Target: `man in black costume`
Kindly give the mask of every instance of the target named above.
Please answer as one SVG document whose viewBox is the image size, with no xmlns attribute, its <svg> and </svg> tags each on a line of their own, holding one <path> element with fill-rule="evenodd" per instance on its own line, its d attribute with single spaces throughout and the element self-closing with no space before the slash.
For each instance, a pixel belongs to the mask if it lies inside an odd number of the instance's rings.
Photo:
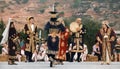
<svg viewBox="0 0 120 69">
<path fill-rule="evenodd" d="M 60 31 L 64 31 L 65 29 L 65 28 L 61 22 L 60 24 L 57 20 L 57 13 L 55 10 L 50 12 L 51 14 L 50 22 L 49 20 L 45 26 L 46 37 L 48 38 L 46 38 L 47 40 L 48 49 L 47 52 L 50 62 L 50 67 L 52 67 L 54 62 L 52 62 L 56 60 L 55 56 L 57 55 L 59 48 L 58 50 L 59 46 L 59 33 Z"/>
<path fill-rule="evenodd" d="M 81 18 L 77 18 L 76 21 L 71 23 L 70 25 L 70 29 L 72 33 L 73 41 L 72 40 L 72 45 L 71 50 L 72 48 L 71 53 L 71 60 L 69 61 L 73 62 L 74 56 L 77 51 L 77 61 L 80 62 L 80 57 L 82 50 L 83 52 L 84 39 L 84 35 L 86 32 L 86 30 L 83 24 L 82 23 L 82 19 Z M 75 51 L 72 51 L 73 50 Z"/>
</svg>

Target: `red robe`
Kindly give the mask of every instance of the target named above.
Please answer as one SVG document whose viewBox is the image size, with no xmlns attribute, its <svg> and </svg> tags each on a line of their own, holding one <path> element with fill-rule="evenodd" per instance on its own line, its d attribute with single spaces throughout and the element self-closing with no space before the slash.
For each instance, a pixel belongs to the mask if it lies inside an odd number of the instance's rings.
<svg viewBox="0 0 120 69">
<path fill-rule="evenodd" d="M 67 31 L 63 31 L 65 32 L 61 32 L 60 34 L 60 38 L 59 41 L 60 39 L 59 43 L 59 47 L 58 54 L 56 58 L 60 60 L 66 60 L 66 52 L 68 44 L 68 42 L 69 32 Z"/>
</svg>

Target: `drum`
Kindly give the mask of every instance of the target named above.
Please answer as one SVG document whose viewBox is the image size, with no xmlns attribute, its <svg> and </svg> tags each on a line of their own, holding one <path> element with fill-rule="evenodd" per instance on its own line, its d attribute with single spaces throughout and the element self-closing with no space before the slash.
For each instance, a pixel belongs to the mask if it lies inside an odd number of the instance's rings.
<svg viewBox="0 0 120 69">
<path fill-rule="evenodd" d="M 77 33 L 77 28 L 79 28 L 79 26 L 76 22 L 72 22 L 70 25 L 70 30 L 75 33 L 76 31 Z"/>
</svg>

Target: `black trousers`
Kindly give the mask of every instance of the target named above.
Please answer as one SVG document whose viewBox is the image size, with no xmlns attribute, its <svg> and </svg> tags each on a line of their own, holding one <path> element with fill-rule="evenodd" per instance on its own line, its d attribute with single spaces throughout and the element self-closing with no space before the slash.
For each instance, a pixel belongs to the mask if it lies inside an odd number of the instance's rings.
<svg viewBox="0 0 120 69">
<path fill-rule="evenodd" d="M 93 54 L 98 57 L 98 61 L 101 61 L 101 55 L 97 53 Z"/>
<path fill-rule="evenodd" d="M 74 56 L 76 52 L 71 52 L 71 55 L 70 62 L 73 62 L 74 58 Z M 77 61 L 80 62 L 80 57 L 81 53 L 79 51 L 77 54 Z"/>
<path fill-rule="evenodd" d="M 26 51 L 25 50 L 26 59 L 28 62 L 32 62 L 32 52 Z"/>
<path fill-rule="evenodd" d="M 66 55 L 66 61 L 70 61 L 70 52 L 67 52 Z"/>
<path fill-rule="evenodd" d="M 50 59 L 50 57 L 55 60 L 55 55 L 53 54 L 47 54 Z"/>
</svg>

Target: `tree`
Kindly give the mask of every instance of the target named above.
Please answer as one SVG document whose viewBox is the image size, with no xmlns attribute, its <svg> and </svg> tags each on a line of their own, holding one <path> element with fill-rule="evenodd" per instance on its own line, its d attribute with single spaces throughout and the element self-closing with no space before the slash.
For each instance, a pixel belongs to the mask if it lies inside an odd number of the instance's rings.
<svg viewBox="0 0 120 69">
<path fill-rule="evenodd" d="M 2 18 L 0 21 L 0 42 L 2 38 L 2 34 L 5 28 L 5 25 Z"/>
<path fill-rule="evenodd" d="M 44 3 L 48 0 L 40 0 L 41 3 Z"/>
<path fill-rule="evenodd" d="M 28 3 L 29 0 L 23 0 L 22 3 L 24 4 Z"/>
<path fill-rule="evenodd" d="M 74 0 L 73 8 L 79 8 L 81 3 L 81 0 Z"/>
<path fill-rule="evenodd" d="M 75 21 L 76 17 L 69 17 L 71 18 L 66 18 L 64 19 L 65 25 L 69 28 L 70 23 L 74 21 Z"/>
<path fill-rule="evenodd" d="M 85 44 L 87 44 L 89 52 L 90 54 L 92 51 L 92 47 L 95 43 L 96 37 L 96 35 L 100 28 L 100 23 L 92 20 L 83 18 L 82 21 L 82 22 L 85 26 L 86 30 L 87 30 L 85 36 Z"/>
<path fill-rule="evenodd" d="M 24 30 L 23 30 L 19 32 L 19 38 L 22 40 L 26 41 L 27 36 L 26 35 L 24 32 Z"/>
</svg>

